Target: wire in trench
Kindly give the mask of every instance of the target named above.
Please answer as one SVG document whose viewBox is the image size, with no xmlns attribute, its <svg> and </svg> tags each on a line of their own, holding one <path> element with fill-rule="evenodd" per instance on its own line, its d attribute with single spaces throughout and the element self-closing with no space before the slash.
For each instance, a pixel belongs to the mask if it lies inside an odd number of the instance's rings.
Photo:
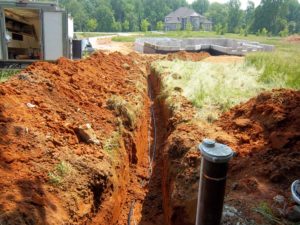
<svg viewBox="0 0 300 225">
<path fill-rule="evenodd" d="M 155 114 L 154 105 L 153 92 L 152 94 L 153 88 L 152 90 L 150 78 L 148 78 L 148 95 L 150 99 L 151 103 L 150 110 L 151 117 L 149 122 L 148 135 L 148 147 L 149 157 L 148 155 L 149 161 L 149 179 L 147 183 L 149 184 L 151 180 L 152 176 L 153 168 L 153 162 L 155 159 L 156 155 L 157 135 L 157 131 Z M 132 202 L 128 216 L 128 220 L 127 224 L 130 225 L 131 225 L 132 217 L 134 217 L 134 212 L 135 200 L 132 201 Z M 151 150 L 151 123 L 153 126 L 153 139 L 152 152 Z M 134 224 L 136 225 L 136 223 L 134 219 Z"/>
<path fill-rule="evenodd" d="M 156 120 L 154 107 L 153 103 L 154 101 L 152 92 L 153 90 L 151 87 L 151 83 L 149 80 L 148 85 L 148 89 L 149 97 L 151 101 L 150 111 L 151 115 L 150 126 L 152 122 L 153 128 L 153 137 L 152 154 L 152 158 L 151 155 L 151 144 L 149 144 L 149 162 L 150 160 L 149 166 L 150 174 L 148 184 L 150 181 L 152 176 L 153 166 L 153 161 L 155 160 L 156 154 L 157 137 L 157 133 Z M 151 133 L 151 129 L 149 126 L 148 142 L 151 143 L 150 139 Z"/>
</svg>

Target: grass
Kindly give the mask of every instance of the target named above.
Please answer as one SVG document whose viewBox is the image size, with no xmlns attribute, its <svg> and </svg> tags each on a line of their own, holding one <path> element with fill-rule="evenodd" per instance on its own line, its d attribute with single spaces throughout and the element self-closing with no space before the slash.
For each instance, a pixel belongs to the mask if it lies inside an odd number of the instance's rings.
<svg viewBox="0 0 300 225">
<path fill-rule="evenodd" d="M 120 146 L 120 133 L 115 131 L 115 132 L 112 133 L 110 138 L 108 138 L 104 144 L 103 149 L 104 147 L 104 150 L 108 152 L 112 152 L 114 150 L 118 149 Z"/>
<path fill-rule="evenodd" d="M 263 90 L 271 88 L 267 85 L 259 82 L 261 71 L 257 70 L 254 66 L 247 66 L 241 63 L 235 64 L 220 64 L 204 62 L 197 62 L 181 61 L 158 61 L 153 63 L 152 66 L 159 74 L 163 74 L 162 78 L 164 95 L 170 96 L 178 94 L 182 94 L 199 109 L 199 116 L 208 121 L 211 122 L 218 117 L 218 115 L 239 103 L 247 100 Z M 216 115 L 212 113 L 217 111 Z M 174 90 L 182 90 L 179 92 Z M 172 103 L 176 105 L 176 102 Z"/>
<path fill-rule="evenodd" d="M 258 213 L 262 215 L 270 224 L 274 224 L 282 225 L 286 224 L 282 222 L 281 221 L 279 218 L 275 217 L 272 210 L 266 202 L 262 202 L 258 205 L 259 206 L 253 209 L 253 210 Z"/>
<path fill-rule="evenodd" d="M 87 38 L 92 37 L 105 36 L 109 36 L 115 34 L 113 33 L 97 32 L 75 32 L 76 37 L 79 38 Z"/>
<path fill-rule="evenodd" d="M 49 182 L 54 185 L 59 185 L 63 183 L 70 174 L 72 170 L 72 166 L 68 162 L 62 161 L 56 165 L 54 170 L 53 171 L 48 173 Z"/>
<path fill-rule="evenodd" d="M 20 72 L 20 70 L 12 69 L 0 69 L 0 82 L 3 82 L 7 80 L 12 76 Z"/>
<path fill-rule="evenodd" d="M 107 104 L 108 108 L 115 111 L 117 114 L 117 115 L 122 117 L 123 119 L 124 124 L 133 129 L 136 125 L 137 115 L 136 116 L 137 109 L 132 105 L 120 96 L 118 96 L 114 95 L 108 99 Z"/>
<path fill-rule="evenodd" d="M 137 36 L 115 36 L 117 37 L 113 37 L 112 40 L 112 41 L 119 42 L 135 42 L 135 38 L 136 40 Z"/>
<path fill-rule="evenodd" d="M 263 71 L 260 77 L 260 81 L 264 83 L 278 86 L 291 88 L 295 89 L 300 90 L 300 50 L 297 52 L 291 52 L 287 53 L 278 51 L 272 54 L 268 53 L 257 53 L 246 56 L 246 64 L 255 66 L 258 69 Z"/>
<path fill-rule="evenodd" d="M 114 37 L 113 39 L 114 41 L 123 42 L 134 42 L 136 38 L 143 37 L 160 37 L 181 38 L 185 38 L 210 37 L 221 38 L 226 37 L 224 38 L 244 39 L 262 42 L 268 44 L 272 44 L 276 43 L 282 39 L 279 37 L 267 37 L 252 35 L 251 34 L 247 36 L 246 37 L 238 34 L 228 33 L 224 35 L 219 35 L 214 32 L 198 31 L 178 31 L 158 32 L 154 32 L 148 31 L 150 32 L 133 32 L 129 34 L 133 34 L 130 36 L 122 36 Z M 95 35 L 93 36 L 97 36 L 99 35 Z"/>
<path fill-rule="evenodd" d="M 156 62 L 151 65 L 159 73 L 168 75 L 162 75 L 163 79 L 164 88 L 168 95 L 176 93 L 174 90 L 182 89 L 182 94 L 198 108 L 200 116 L 205 117 L 206 120 L 211 122 L 217 119 L 218 115 L 235 105 L 257 95 L 260 91 L 276 88 L 288 88 L 300 90 L 300 45 L 286 42 L 282 38 L 274 37 L 261 37 L 253 35 L 245 37 L 234 34 L 226 34 L 225 37 L 234 38 L 241 38 L 265 43 L 275 45 L 276 50 L 273 52 L 259 52 L 248 54 L 245 58 L 245 63 L 235 64 L 213 64 L 202 62 L 192 62 L 174 61 L 175 62 L 162 61 Z M 199 34 L 199 36 L 217 36 L 209 32 L 193 32 L 190 34 L 187 32 L 167 32 L 168 36 L 183 37 Z"/>
</svg>

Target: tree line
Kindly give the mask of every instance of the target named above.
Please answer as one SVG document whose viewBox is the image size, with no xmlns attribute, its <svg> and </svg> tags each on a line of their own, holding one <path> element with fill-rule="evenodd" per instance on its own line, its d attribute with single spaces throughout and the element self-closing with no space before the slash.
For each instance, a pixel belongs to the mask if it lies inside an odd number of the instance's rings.
<svg viewBox="0 0 300 225">
<path fill-rule="evenodd" d="M 211 3 L 207 0 L 196 0 L 190 5 L 184 0 L 60 0 L 60 5 L 70 12 L 74 20 L 75 31 L 79 31 L 126 32 L 137 31 L 160 30 L 164 30 L 164 18 L 166 15 L 180 7 L 185 6 L 192 8 L 197 12 L 205 16 L 213 22 L 213 30 L 222 35 L 227 32 L 234 33 L 239 33 L 245 35 L 249 33 L 253 33 L 261 35 L 279 35 L 284 36 L 295 33 L 300 33 L 300 5 L 298 0 L 262 0 L 259 6 L 255 7 L 255 4 L 249 0 L 246 10 L 241 10 L 241 0 L 228 0 L 228 2 L 223 4 L 217 3 Z"/>
</svg>

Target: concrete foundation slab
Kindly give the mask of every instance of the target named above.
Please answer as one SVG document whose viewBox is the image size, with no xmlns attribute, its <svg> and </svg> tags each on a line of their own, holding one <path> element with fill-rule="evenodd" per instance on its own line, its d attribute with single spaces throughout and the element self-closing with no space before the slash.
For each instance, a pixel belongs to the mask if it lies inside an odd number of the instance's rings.
<svg viewBox="0 0 300 225">
<path fill-rule="evenodd" d="M 212 54 L 234 55 L 241 56 L 246 54 L 250 52 L 265 51 L 267 52 L 274 51 L 275 47 L 271 45 L 262 44 L 258 42 L 242 40 L 221 38 L 190 38 L 186 39 L 164 38 L 138 38 L 135 43 L 135 50 L 142 53 L 151 54 L 159 53 L 164 54 L 181 51 L 195 52 L 206 51 L 210 52 Z"/>
</svg>

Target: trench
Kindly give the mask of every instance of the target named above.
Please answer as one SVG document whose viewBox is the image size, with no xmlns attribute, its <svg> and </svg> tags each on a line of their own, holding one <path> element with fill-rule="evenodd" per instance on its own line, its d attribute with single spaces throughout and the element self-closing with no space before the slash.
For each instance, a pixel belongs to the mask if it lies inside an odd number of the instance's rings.
<svg viewBox="0 0 300 225">
<path fill-rule="evenodd" d="M 168 127 L 169 114 L 163 100 L 157 97 L 160 93 L 160 81 L 153 73 L 149 72 L 147 79 L 149 104 L 146 104 L 147 113 L 141 116 L 142 124 L 135 130 L 132 141 L 125 140 L 125 146 L 128 156 L 128 162 L 124 162 L 125 166 L 128 171 L 128 176 L 123 178 L 124 181 L 127 180 L 125 185 L 122 203 L 118 203 L 120 207 L 120 212 L 114 211 L 114 218 L 110 219 L 110 224 L 145 225 L 161 225 L 168 224 L 164 211 L 164 198 L 166 190 L 162 187 L 164 176 L 166 172 L 163 165 L 163 151 L 166 140 L 170 131 Z M 136 162 L 130 160 L 135 154 Z"/>
<path fill-rule="evenodd" d="M 150 108 L 151 118 L 151 124 L 152 130 L 151 134 L 152 138 L 151 151 L 149 152 L 151 156 L 153 161 L 152 166 L 152 174 L 149 179 L 148 190 L 147 194 L 143 203 L 142 216 L 140 223 L 142 225 L 155 224 L 159 225 L 166 224 L 164 209 L 163 205 L 164 199 L 164 195 L 162 185 L 164 177 L 163 176 L 165 172 L 163 164 L 163 152 L 165 141 L 168 135 L 168 121 L 169 117 L 165 106 L 164 105 L 164 101 L 157 97 L 160 93 L 160 82 L 151 71 L 148 77 L 149 96 L 152 102 L 152 108 Z"/>
<path fill-rule="evenodd" d="M 164 99 L 157 97 L 160 95 L 161 87 L 160 79 L 152 72 L 150 71 L 148 75 L 148 96 L 151 102 L 149 106 L 149 118 L 150 128 L 148 131 L 148 138 L 150 134 L 150 140 L 148 152 L 149 160 L 149 176 L 146 182 L 145 194 L 144 198 L 141 202 L 140 216 L 135 214 L 137 206 L 136 199 L 132 199 L 128 213 L 126 224 L 131 225 L 139 224 L 142 225 L 162 225 L 169 224 L 168 205 L 168 200 L 164 197 L 169 195 L 166 187 L 163 187 L 163 181 L 165 178 L 167 171 L 164 167 L 164 162 L 163 150 L 165 146 L 166 140 L 171 131 L 172 131 L 169 126 L 169 117 L 170 119 L 169 111 L 165 104 Z M 137 224 L 136 221 L 140 221 Z"/>
</svg>

